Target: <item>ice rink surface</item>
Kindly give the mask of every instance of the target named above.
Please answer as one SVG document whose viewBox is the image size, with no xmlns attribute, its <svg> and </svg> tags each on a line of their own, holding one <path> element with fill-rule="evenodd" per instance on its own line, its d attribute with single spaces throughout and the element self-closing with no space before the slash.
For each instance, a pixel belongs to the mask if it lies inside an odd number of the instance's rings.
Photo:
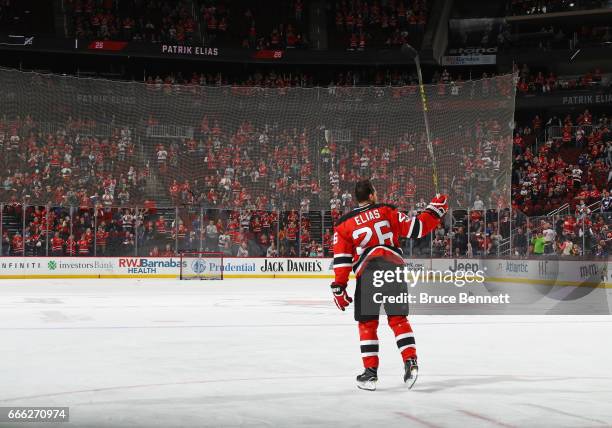
<svg viewBox="0 0 612 428">
<path fill-rule="evenodd" d="M 239 279 L 216 281 L 119 280 L 19 280 L 0 283 L 0 406 L 69 406 L 71 422 L 65 426 L 86 427 L 555 427 L 612 427 L 612 316 L 412 316 L 421 373 L 414 390 L 406 390 L 402 381 L 402 363 L 391 332 L 383 318 L 379 331 L 382 352 L 377 392 L 358 391 L 353 378 L 362 371 L 356 324 L 351 311 L 342 313 L 333 305 L 327 280 L 287 280 Z M 64 426 L 48 424 L 18 424 L 18 426 Z"/>
</svg>

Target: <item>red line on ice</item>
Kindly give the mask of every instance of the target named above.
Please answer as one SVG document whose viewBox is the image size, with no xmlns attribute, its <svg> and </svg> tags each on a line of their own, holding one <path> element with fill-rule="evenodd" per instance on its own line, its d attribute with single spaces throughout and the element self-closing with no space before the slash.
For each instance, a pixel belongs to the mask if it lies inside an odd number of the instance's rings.
<svg viewBox="0 0 612 428">
<path fill-rule="evenodd" d="M 410 414 L 403 412 L 394 412 L 397 414 L 404 417 L 416 422 L 417 422 L 429 428 L 441 428 L 440 426 L 436 425 Z"/>
<path fill-rule="evenodd" d="M 579 415 L 567 412 L 553 408 L 536 404 L 528 403 L 523 403 L 523 405 L 538 408 L 563 415 L 581 419 L 602 424 L 609 427 L 608 423 L 597 419 Z"/>
<path fill-rule="evenodd" d="M 497 426 L 509 428 L 515 428 L 515 426 L 508 424 L 490 417 L 466 410 L 457 410 L 460 412 L 468 416 L 478 419 L 482 420 L 487 421 Z"/>
</svg>

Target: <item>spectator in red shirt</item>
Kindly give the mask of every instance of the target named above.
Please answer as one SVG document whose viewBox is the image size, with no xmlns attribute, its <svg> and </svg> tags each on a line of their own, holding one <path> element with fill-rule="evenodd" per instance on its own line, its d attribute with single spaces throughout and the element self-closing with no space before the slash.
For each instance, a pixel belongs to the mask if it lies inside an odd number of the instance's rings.
<svg viewBox="0 0 612 428">
<path fill-rule="evenodd" d="M 162 257 L 174 257 L 175 254 L 172 248 L 171 244 L 166 244 L 164 251 L 161 254 Z"/>
<path fill-rule="evenodd" d="M 64 240 L 60 237 L 60 233 L 56 231 L 51 241 L 51 255 L 56 257 L 64 255 L 63 254 Z"/>
</svg>

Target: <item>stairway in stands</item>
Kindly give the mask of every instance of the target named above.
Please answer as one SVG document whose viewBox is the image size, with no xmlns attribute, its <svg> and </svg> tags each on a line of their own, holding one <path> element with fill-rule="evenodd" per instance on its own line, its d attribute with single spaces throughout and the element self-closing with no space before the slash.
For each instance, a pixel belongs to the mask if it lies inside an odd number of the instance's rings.
<svg viewBox="0 0 612 428">
<path fill-rule="evenodd" d="M 8 230 L 11 237 L 17 233 L 21 232 L 22 227 L 21 223 L 17 217 L 17 216 L 4 212 L 2 215 L 2 231 L 3 233 Z"/>
<path fill-rule="evenodd" d="M 147 199 L 155 201 L 158 207 L 169 207 L 174 206 L 171 199 L 167 192 L 167 189 L 164 185 L 163 181 L 154 173 L 147 181 L 145 189 L 145 199 Z"/>
<path fill-rule="evenodd" d="M 328 229 L 332 232 L 333 232 L 333 221 L 331 215 L 331 211 L 325 211 L 324 214 L 323 221 L 324 231 Z"/>
<path fill-rule="evenodd" d="M 317 243 L 322 243 L 322 233 L 321 229 L 322 219 L 321 211 L 309 211 L 307 215 L 310 221 L 310 239 L 315 241 Z"/>
</svg>

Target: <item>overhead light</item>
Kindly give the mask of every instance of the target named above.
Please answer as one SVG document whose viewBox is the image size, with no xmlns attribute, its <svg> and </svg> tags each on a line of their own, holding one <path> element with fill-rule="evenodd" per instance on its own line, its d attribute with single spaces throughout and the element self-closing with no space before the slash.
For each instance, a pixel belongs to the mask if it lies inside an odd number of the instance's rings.
<svg viewBox="0 0 612 428">
<path fill-rule="evenodd" d="M 569 4 L 569 7 L 574 7 L 575 4 L 572 2 Z"/>
</svg>

